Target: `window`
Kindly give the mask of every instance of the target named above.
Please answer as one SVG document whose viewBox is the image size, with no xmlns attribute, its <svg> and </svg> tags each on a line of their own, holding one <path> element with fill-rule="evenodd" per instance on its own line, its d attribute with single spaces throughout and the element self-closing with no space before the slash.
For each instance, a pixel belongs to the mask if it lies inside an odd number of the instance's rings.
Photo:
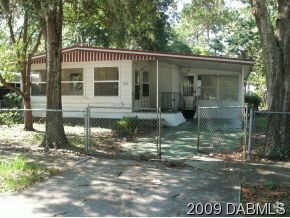
<svg viewBox="0 0 290 218">
<path fill-rule="evenodd" d="M 83 95 L 83 69 L 79 68 L 75 68 L 73 69 L 64 69 L 63 68 L 61 77 L 62 83 L 61 91 L 62 95 L 71 95 L 76 96 Z M 32 87 L 31 92 L 33 96 L 45 96 L 46 94 L 46 70 L 34 70 L 36 71 L 32 71 L 31 76 Z"/>
<path fill-rule="evenodd" d="M 31 72 L 31 84 L 32 82 L 31 89 L 31 95 L 34 96 L 45 96 L 46 94 L 46 70 L 35 70 Z"/>
<path fill-rule="evenodd" d="M 223 101 L 226 100 L 231 100 L 238 101 L 239 93 L 239 79 L 238 75 L 220 75 L 219 78 L 219 100 Z"/>
<path fill-rule="evenodd" d="M 220 76 L 214 75 L 202 75 L 200 76 L 201 82 L 201 99 L 204 100 L 217 100 L 221 101 L 230 100 L 238 101 L 239 93 L 239 79 L 238 75 L 218 75 Z"/>
<path fill-rule="evenodd" d="M 217 75 L 202 75 L 200 76 L 201 84 L 201 99 L 204 100 L 217 100 Z"/>
<path fill-rule="evenodd" d="M 95 96 L 118 96 L 119 94 L 119 71 L 117 67 L 104 67 L 100 68 L 95 68 L 94 70 Z"/>
<path fill-rule="evenodd" d="M 140 100 L 140 90 L 141 92 L 140 87 L 140 71 L 136 70 L 135 73 L 135 100 Z"/>
<path fill-rule="evenodd" d="M 143 87 L 143 97 L 149 97 L 150 93 L 150 84 L 149 73 L 148 71 L 144 71 L 143 74 L 142 89 Z"/>
<path fill-rule="evenodd" d="M 186 96 L 193 96 L 194 92 L 194 76 L 184 76 L 183 79 L 183 95 Z"/>
<path fill-rule="evenodd" d="M 68 95 L 79 96 L 83 95 L 83 89 L 84 91 L 83 84 L 83 69 L 79 68 L 75 68 L 71 69 L 63 69 L 62 72 L 61 81 L 62 79 L 62 89 L 61 91 L 62 95 Z"/>
</svg>

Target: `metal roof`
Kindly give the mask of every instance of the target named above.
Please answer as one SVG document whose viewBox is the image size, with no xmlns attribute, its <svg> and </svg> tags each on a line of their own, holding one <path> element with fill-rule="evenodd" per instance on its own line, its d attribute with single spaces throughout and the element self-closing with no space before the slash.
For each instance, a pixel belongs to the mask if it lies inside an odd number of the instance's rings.
<svg viewBox="0 0 290 218">
<path fill-rule="evenodd" d="M 156 52 L 150 51 L 130 50 L 126 49 L 104 48 L 85 46 L 76 45 L 62 49 L 62 62 L 67 63 L 99 61 L 109 61 L 132 60 L 144 60 L 169 59 L 174 59 L 202 61 L 206 61 L 215 62 L 236 64 L 245 65 L 253 65 L 254 61 L 246 59 L 231 58 L 218 56 L 212 56 L 190 55 L 180 54 L 174 53 Z M 46 63 L 46 54 L 35 55 L 32 59 L 32 64 L 41 64 Z"/>
</svg>

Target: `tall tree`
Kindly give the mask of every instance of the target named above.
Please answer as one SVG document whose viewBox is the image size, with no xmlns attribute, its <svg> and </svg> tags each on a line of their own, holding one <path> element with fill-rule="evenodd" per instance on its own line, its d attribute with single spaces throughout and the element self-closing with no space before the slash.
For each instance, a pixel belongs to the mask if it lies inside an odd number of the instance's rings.
<svg viewBox="0 0 290 218">
<path fill-rule="evenodd" d="M 6 50 L 13 50 L 13 52 L 8 52 L 14 60 L 10 58 L 5 59 L 11 63 L 9 63 L 10 67 L 1 70 L 8 74 L 14 73 L 18 70 L 21 74 L 22 90 L 20 90 L 11 85 L 5 76 L 0 74 L 0 81 L 4 86 L 22 96 L 24 104 L 24 108 L 26 109 L 24 119 L 24 130 L 33 130 L 33 120 L 31 108 L 31 80 L 30 76 L 31 66 L 31 59 L 38 49 L 43 32 L 43 23 L 38 14 L 39 6 L 32 1 L 17 1 L 1 0 L 1 8 L 9 34 L 9 39 L 10 46 Z M 20 28 L 17 27 L 20 23 Z M 11 65 L 15 65 L 12 68 Z"/>
<path fill-rule="evenodd" d="M 275 22 L 272 21 L 269 8 L 264 0 L 250 0 L 253 15 L 254 15 L 260 36 L 266 72 L 266 83 L 269 95 L 269 106 L 271 111 L 275 111 L 290 112 L 290 27 L 290 1 L 286 0 L 280 0 L 274 1 L 276 17 Z M 289 128 L 290 118 L 286 115 L 276 116 L 278 115 L 271 115 L 268 127 L 268 131 L 266 143 L 266 149 L 265 153 L 267 157 L 274 158 L 286 158 L 290 157 L 290 133 Z"/>
<path fill-rule="evenodd" d="M 173 0 L 151 0 L 149 4 L 147 0 L 131 1 L 133 0 L 110 0 L 106 1 L 88 0 L 84 0 L 70 1 L 68 0 L 64 6 L 65 15 L 64 18 L 64 45 L 79 44 L 83 44 L 106 47 L 116 47 L 136 49 L 155 50 L 165 50 L 168 42 L 168 31 L 169 25 L 168 21 L 167 8 L 172 4 Z"/>
<path fill-rule="evenodd" d="M 47 68 L 46 91 L 47 107 L 46 126 L 46 134 L 44 140 L 42 144 L 46 149 L 53 148 L 62 148 L 69 145 L 69 144 L 64 131 L 62 111 L 61 86 L 61 67 L 62 45 L 62 34 L 63 12 L 63 4 L 62 0 L 48 0 L 42 2 L 42 6 L 44 11 L 44 15 L 46 23 L 46 42 Z"/>
<path fill-rule="evenodd" d="M 219 36 L 226 28 L 231 19 L 231 10 L 226 7 L 224 0 L 192 0 L 191 2 L 185 5 L 181 12 L 178 25 L 174 28 L 177 33 L 191 46 L 193 53 L 209 55 L 210 54 L 219 55 L 223 53 L 224 48 L 220 41 L 221 37 Z"/>
</svg>

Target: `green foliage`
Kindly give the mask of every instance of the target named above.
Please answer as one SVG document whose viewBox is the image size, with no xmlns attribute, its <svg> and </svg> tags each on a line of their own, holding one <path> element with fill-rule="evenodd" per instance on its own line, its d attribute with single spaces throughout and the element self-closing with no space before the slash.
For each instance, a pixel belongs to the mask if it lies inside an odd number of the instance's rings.
<svg viewBox="0 0 290 218">
<path fill-rule="evenodd" d="M 268 181 L 266 185 L 269 190 L 273 190 L 276 186 L 274 182 L 270 181 Z"/>
<path fill-rule="evenodd" d="M 180 14 L 179 24 L 174 27 L 175 31 L 192 50 L 192 52 L 196 54 L 207 55 L 211 54 L 216 55 L 224 54 L 225 48 L 223 33 L 227 28 L 228 23 L 230 23 L 232 13 L 230 9 L 226 7 L 224 1 L 210 0 L 197 0 L 185 5 Z"/>
<path fill-rule="evenodd" d="M 5 108 L 19 108 L 21 107 L 22 97 L 16 93 L 12 92 L 14 93 L 9 93 L 4 96 L 3 101 L 4 99 Z"/>
<path fill-rule="evenodd" d="M 149 2 L 146 0 L 135 1 L 125 0 L 111 0 L 105 1 L 89 0 L 68 1 L 64 6 L 64 34 L 63 38 L 65 46 L 76 44 L 86 44 L 104 47 L 114 47 L 151 50 L 164 50 L 166 47 L 168 39 L 168 32 L 169 24 L 167 20 L 168 16 L 166 13 L 168 7 L 172 4 L 173 0 L 163 0 L 159 1 L 155 0 Z"/>
<path fill-rule="evenodd" d="M 173 30 L 171 30 L 171 31 L 167 47 L 167 51 L 169 52 L 180 53 L 187 54 L 191 54 L 193 53 L 192 50 L 186 42 Z"/>
<path fill-rule="evenodd" d="M 42 180 L 45 176 L 49 176 L 54 175 L 58 173 L 58 170 L 50 169 L 45 168 L 38 165 L 32 164 L 27 162 L 27 160 L 22 156 L 18 156 L 13 160 L 0 160 L 0 192 L 13 191 L 17 191 L 21 190 L 38 181 Z"/>
<path fill-rule="evenodd" d="M 117 121 L 113 124 L 113 129 L 118 135 L 123 136 L 127 136 L 127 137 L 137 132 L 138 128 L 137 127 L 137 121 L 138 121 L 137 117 L 123 117 L 123 118 Z"/>
<path fill-rule="evenodd" d="M 0 124 L 2 124 L 10 126 L 21 123 L 22 119 L 22 117 L 19 111 L 13 110 L 9 111 L 0 113 Z"/>
<path fill-rule="evenodd" d="M 248 107 L 252 107 L 255 109 L 253 110 L 258 110 L 259 106 L 261 105 L 262 101 L 261 97 L 256 93 L 252 93 L 254 92 L 250 93 L 247 93 L 245 96 L 245 103 L 246 103 L 250 106 Z"/>
</svg>

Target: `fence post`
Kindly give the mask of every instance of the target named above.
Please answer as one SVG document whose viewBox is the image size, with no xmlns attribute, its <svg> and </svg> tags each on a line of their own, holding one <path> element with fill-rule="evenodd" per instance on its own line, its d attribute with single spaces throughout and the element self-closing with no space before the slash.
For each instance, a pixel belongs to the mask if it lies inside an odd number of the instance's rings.
<svg viewBox="0 0 290 218">
<path fill-rule="evenodd" d="M 162 153 L 161 155 L 161 107 L 159 107 L 158 110 L 158 148 L 157 146 L 158 151 L 158 155 L 161 160 Z"/>
<path fill-rule="evenodd" d="M 251 156 L 251 150 L 252 136 L 253 120 L 253 108 L 250 108 L 250 112 L 249 123 L 249 130 L 248 143 L 247 156 L 247 160 L 250 160 Z"/>
<path fill-rule="evenodd" d="M 199 152 L 200 144 L 200 109 L 201 108 L 197 107 L 197 112 L 198 126 L 198 131 L 197 135 L 198 133 L 197 138 L 197 152 Z"/>
<path fill-rule="evenodd" d="M 244 154 L 244 158 L 246 158 L 247 152 L 246 145 L 247 147 L 247 139 L 248 123 L 248 104 L 245 104 L 244 111 L 243 117 L 244 115 L 243 123 L 244 121 L 243 126 L 244 130 L 243 145 Z"/>
<path fill-rule="evenodd" d="M 90 109 L 88 105 L 85 110 L 85 146 L 86 154 L 90 154 Z"/>
</svg>

